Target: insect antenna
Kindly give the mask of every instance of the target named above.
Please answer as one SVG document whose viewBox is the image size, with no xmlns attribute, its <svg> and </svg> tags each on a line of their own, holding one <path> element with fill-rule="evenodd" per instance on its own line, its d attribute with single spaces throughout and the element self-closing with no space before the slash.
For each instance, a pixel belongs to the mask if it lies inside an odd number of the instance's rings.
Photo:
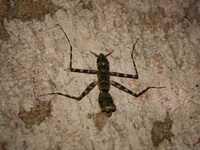
<svg viewBox="0 0 200 150">
<path fill-rule="evenodd" d="M 113 51 L 109 53 L 106 55 L 104 56 L 106 57 L 113 53 L 114 51 L 113 49 Z M 97 57 L 100 56 L 95 53 L 91 51 L 90 52 Z"/>
<path fill-rule="evenodd" d="M 113 51 L 109 53 L 106 55 L 104 56 L 106 57 L 113 53 L 114 51 L 113 49 Z"/>
<path fill-rule="evenodd" d="M 97 57 L 99 56 L 95 53 L 91 51 L 90 50 L 91 53 Z"/>
</svg>

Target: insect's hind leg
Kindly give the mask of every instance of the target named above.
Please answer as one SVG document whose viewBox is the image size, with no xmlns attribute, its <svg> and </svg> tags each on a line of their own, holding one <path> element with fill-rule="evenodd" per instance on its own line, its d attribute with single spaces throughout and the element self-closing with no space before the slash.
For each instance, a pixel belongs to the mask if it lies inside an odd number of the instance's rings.
<svg viewBox="0 0 200 150">
<path fill-rule="evenodd" d="M 144 90 L 138 93 L 135 93 L 130 90 L 119 83 L 114 81 L 110 81 L 110 84 L 115 87 L 125 92 L 134 96 L 134 97 L 138 97 L 143 94 L 148 90 L 152 88 L 158 88 L 156 89 L 162 88 L 166 88 L 164 87 L 148 87 Z"/>
<path fill-rule="evenodd" d="M 97 81 L 95 81 L 91 83 L 83 92 L 79 97 L 72 96 L 67 94 L 59 93 L 60 92 L 56 93 L 52 93 L 41 95 L 38 97 L 42 96 L 51 95 L 59 95 L 74 99 L 79 101 L 85 96 L 97 85 Z"/>
<path fill-rule="evenodd" d="M 133 52 L 135 48 L 135 46 L 139 39 L 137 39 L 133 46 L 133 47 L 132 51 L 131 56 L 133 63 L 134 69 L 136 74 L 135 75 L 129 74 L 120 73 L 116 72 L 110 72 L 110 75 L 113 76 L 123 77 L 127 78 L 131 78 L 138 79 L 139 78 L 138 73 L 135 62 L 133 56 Z"/>
<path fill-rule="evenodd" d="M 73 72 L 83 73 L 92 74 L 97 74 L 97 70 L 93 70 L 81 69 L 77 69 L 72 67 L 72 46 L 68 37 L 63 28 L 58 24 L 56 25 L 59 26 L 63 32 L 65 36 L 66 37 L 68 42 L 70 46 L 70 71 Z"/>
</svg>

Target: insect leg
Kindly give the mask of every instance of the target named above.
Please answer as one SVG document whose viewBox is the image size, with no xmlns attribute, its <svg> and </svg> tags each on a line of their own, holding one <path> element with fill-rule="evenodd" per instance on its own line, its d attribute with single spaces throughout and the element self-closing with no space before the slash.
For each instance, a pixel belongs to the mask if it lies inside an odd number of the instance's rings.
<svg viewBox="0 0 200 150">
<path fill-rule="evenodd" d="M 93 82 L 83 91 L 83 93 L 78 97 L 72 96 L 67 94 L 59 93 L 52 93 L 41 95 L 39 96 L 53 95 L 59 95 L 74 99 L 79 101 L 85 96 L 97 85 L 97 81 Z"/>
<path fill-rule="evenodd" d="M 136 75 L 128 74 L 121 73 L 115 72 L 110 72 L 110 75 L 113 76 L 123 77 L 127 78 L 131 78 L 138 79 L 139 78 L 138 73 L 135 62 L 133 58 L 133 52 L 135 48 L 135 46 L 139 39 L 137 39 L 133 46 L 133 47 L 132 51 L 131 56 L 133 63 L 134 68 Z"/>
<path fill-rule="evenodd" d="M 68 42 L 70 46 L 70 71 L 73 72 L 85 73 L 90 74 L 97 74 L 97 70 L 93 70 L 81 69 L 77 69 L 72 67 L 72 46 L 68 37 L 63 28 L 58 24 L 56 25 L 59 26 L 63 32 L 65 36 L 66 37 Z"/>
<path fill-rule="evenodd" d="M 148 90 L 152 88 L 158 88 L 156 89 L 162 88 L 166 88 L 164 87 L 148 87 L 144 90 L 138 93 L 135 93 L 128 89 L 122 85 L 114 81 L 110 81 L 110 84 L 115 87 L 123 91 L 136 97 L 138 97 L 144 93 Z"/>
</svg>

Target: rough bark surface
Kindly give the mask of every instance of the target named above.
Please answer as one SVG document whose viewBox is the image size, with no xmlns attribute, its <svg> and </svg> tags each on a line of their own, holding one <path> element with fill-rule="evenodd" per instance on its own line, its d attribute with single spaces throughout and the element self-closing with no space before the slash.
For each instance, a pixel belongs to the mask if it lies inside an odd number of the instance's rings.
<svg viewBox="0 0 200 150">
<path fill-rule="evenodd" d="M 200 30 L 199 22 L 200 1 L 187 1 L 173 0 L 169 2 L 162 0 L 156 1 L 120 0 L 96 0 L 92 1 L 84 0 L 53 0 L 46 14 L 41 12 L 42 17 L 30 18 L 34 11 L 24 19 L 20 18 L 20 12 L 17 18 L 9 11 L 10 18 L 6 17 L 6 13 L 0 16 L 4 18 L 2 24 L 4 31 L 0 33 L 7 38 L 1 38 L 0 43 L 0 140 L 0 149 L 31 150 L 37 149 L 46 150 L 92 150 L 131 150 L 149 150 L 154 149 L 163 150 L 184 150 L 191 149 L 196 150 L 200 148 Z M 149 86 L 167 86 L 162 89 L 152 89 L 138 98 L 112 87 L 110 91 L 117 108 L 116 112 L 109 119 L 102 114 L 98 105 L 99 90 L 96 86 L 89 94 L 80 101 L 78 101 L 60 96 L 52 96 L 37 97 L 40 95 L 52 92 L 61 92 L 75 96 L 79 96 L 88 85 L 97 79 L 96 75 L 73 73 L 69 71 L 70 55 L 70 47 L 62 31 L 56 24 L 60 24 L 70 39 L 73 49 L 73 67 L 81 69 L 96 69 L 96 57 L 89 52 L 91 51 L 97 54 L 102 53 L 107 54 L 113 50 L 115 52 L 108 56 L 111 71 L 134 74 L 133 64 L 131 58 L 131 50 L 134 42 L 139 38 L 134 54 L 139 76 L 139 80 L 115 77 L 111 79 L 120 83 L 135 92 L 139 92 Z M 18 3 L 18 10 L 28 6 L 20 7 Z M 30 1 L 30 6 L 37 2 Z M 53 13 L 49 11 L 54 8 Z M 48 0 L 45 3 L 50 4 Z"/>
</svg>

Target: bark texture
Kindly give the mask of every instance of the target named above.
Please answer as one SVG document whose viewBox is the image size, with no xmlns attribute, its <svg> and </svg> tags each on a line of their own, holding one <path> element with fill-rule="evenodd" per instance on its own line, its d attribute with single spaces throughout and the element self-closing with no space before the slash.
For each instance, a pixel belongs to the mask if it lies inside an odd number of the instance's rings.
<svg viewBox="0 0 200 150">
<path fill-rule="evenodd" d="M 193 0 L 173 0 L 169 2 L 165 0 L 140 1 L 136 0 L 96 0 L 92 1 L 84 0 L 51 0 L 45 0 L 41 5 L 36 1 L 31 1 L 26 5 L 4 3 L 14 8 L 17 17 L 6 7 L 8 12 L 0 15 L 2 21 L 0 47 L 0 149 L 31 150 L 37 149 L 48 150 L 123 150 L 150 150 L 156 149 L 161 150 L 199 149 L 200 145 L 200 38 L 199 16 L 200 2 Z M 130 74 L 135 74 L 131 58 L 131 52 L 134 41 L 139 38 L 134 54 L 135 61 L 139 76 L 139 80 L 115 77 L 111 79 L 137 93 L 149 86 L 167 86 L 162 89 L 152 89 L 138 98 L 132 96 L 111 86 L 110 92 L 117 108 L 116 112 L 109 119 L 102 114 L 98 104 L 99 89 L 96 87 L 85 97 L 80 101 L 60 96 L 49 96 L 39 97 L 39 95 L 54 92 L 61 92 L 75 96 L 79 96 L 89 84 L 97 79 L 96 75 L 73 73 L 69 71 L 70 55 L 70 47 L 62 31 L 56 24 L 60 24 L 70 39 L 73 49 L 73 67 L 81 69 L 96 69 L 96 57 L 89 52 L 91 51 L 97 54 L 113 52 L 108 58 L 110 63 L 110 70 Z M 42 12 L 43 8 L 46 13 L 38 12 L 37 5 Z M 34 14 L 34 7 L 38 13 Z M 24 10 L 32 10 L 27 12 Z"/>
</svg>

